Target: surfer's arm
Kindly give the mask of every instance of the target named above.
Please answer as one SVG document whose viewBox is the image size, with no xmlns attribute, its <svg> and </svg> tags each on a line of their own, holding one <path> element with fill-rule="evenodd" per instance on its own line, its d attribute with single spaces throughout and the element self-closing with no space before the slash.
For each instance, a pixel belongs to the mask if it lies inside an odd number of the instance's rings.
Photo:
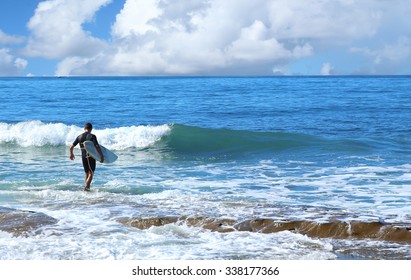
<svg viewBox="0 0 411 280">
<path fill-rule="evenodd" d="M 102 164 L 104 161 L 104 156 L 99 145 L 98 144 L 94 146 L 96 146 L 96 149 L 100 155 L 101 160 L 100 161 Z"/>
<path fill-rule="evenodd" d="M 75 156 L 73 152 L 74 148 L 74 145 L 71 145 L 70 148 L 70 159 L 73 160 L 74 160 Z"/>
</svg>

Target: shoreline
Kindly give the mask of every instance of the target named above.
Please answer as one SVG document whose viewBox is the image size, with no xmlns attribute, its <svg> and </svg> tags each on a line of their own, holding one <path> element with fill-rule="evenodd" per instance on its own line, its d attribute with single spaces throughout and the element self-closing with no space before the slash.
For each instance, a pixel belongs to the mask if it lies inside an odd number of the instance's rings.
<svg viewBox="0 0 411 280">
<path fill-rule="evenodd" d="M 134 218 L 121 218 L 114 218 L 118 225 L 137 229 L 141 231 L 152 231 L 156 228 L 181 227 L 189 230 L 214 232 L 225 235 L 230 240 L 230 234 L 239 234 L 244 231 L 256 234 L 277 234 L 284 232 L 305 236 L 314 240 L 324 240 L 333 244 L 332 252 L 335 256 L 335 260 L 362 260 L 385 259 L 410 259 L 406 256 L 384 255 L 379 249 L 365 246 L 364 248 L 352 246 L 351 241 L 355 244 L 374 240 L 397 246 L 411 245 L 411 234 L 410 227 L 403 225 L 384 224 L 375 222 L 362 222 L 354 221 L 350 223 L 339 221 L 333 221 L 322 223 L 310 221 L 276 221 L 269 219 L 256 219 L 240 221 L 225 219 L 199 217 L 195 218 L 191 217 Z M 43 213 L 31 211 L 0 207 L 0 231 L 7 232 L 14 238 L 48 238 L 43 235 L 43 229 L 49 226 L 56 226 L 60 221 Z M 124 243 L 128 239 L 125 235 Z M 59 234 L 64 235 L 64 231 Z"/>
</svg>

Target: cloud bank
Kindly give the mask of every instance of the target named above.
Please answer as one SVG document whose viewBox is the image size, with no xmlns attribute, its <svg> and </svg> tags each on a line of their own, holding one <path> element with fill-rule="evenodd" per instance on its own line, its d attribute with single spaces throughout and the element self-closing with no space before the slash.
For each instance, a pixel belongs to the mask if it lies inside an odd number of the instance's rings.
<svg viewBox="0 0 411 280">
<path fill-rule="evenodd" d="M 366 71 L 376 74 L 399 69 L 411 55 L 411 36 L 409 32 L 401 35 L 401 30 L 409 30 L 411 23 L 408 16 L 411 11 L 411 1 L 361 0 L 253 0 L 126 0 L 122 9 L 112 21 L 110 38 L 98 38 L 84 28 L 85 24 L 94 20 L 100 9 L 111 4 L 113 0 L 48 0 L 40 2 L 28 24 L 30 32 L 24 51 L 25 56 L 59 60 L 55 75 L 192 75 L 247 74 L 268 75 L 288 72 L 286 67 L 296 61 L 339 49 L 346 49 L 346 53 L 361 56 L 370 62 Z M 338 71 L 333 61 L 323 61 L 317 74 L 332 74 Z M 379 45 L 374 38 L 395 29 L 394 40 Z M 16 63 L 5 48 L 0 54 L 9 66 Z M 0 43 L 17 39 L 0 33 Z M 23 67 L 25 63 L 21 61 L 14 67 Z"/>
<path fill-rule="evenodd" d="M 408 62 L 411 57 L 411 38 L 409 37 L 401 36 L 396 42 L 389 44 L 385 44 L 382 48 L 378 49 L 371 49 L 367 47 L 363 48 L 351 48 L 351 52 L 355 53 L 359 53 L 371 58 L 372 62 L 370 69 L 370 74 L 389 74 L 395 72 L 404 67 L 406 67 Z"/>
</svg>

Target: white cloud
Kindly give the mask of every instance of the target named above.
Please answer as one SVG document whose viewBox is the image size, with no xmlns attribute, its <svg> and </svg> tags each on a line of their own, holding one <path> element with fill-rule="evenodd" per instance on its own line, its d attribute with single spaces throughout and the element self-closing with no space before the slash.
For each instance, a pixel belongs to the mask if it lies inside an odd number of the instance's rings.
<svg viewBox="0 0 411 280">
<path fill-rule="evenodd" d="M 5 45 L 18 44 L 23 42 L 24 40 L 24 38 L 20 36 L 14 36 L 8 35 L 5 33 L 0 29 L 0 45 Z"/>
<path fill-rule="evenodd" d="M 227 50 L 228 55 L 233 59 L 253 62 L 262 60 L 280 58 L 287 58 L 291 56 L 290 51 L 285 48 L 282 44 L 278 42 L 276 38 L 270 38 L 268 35 L 268 30 L 264 24 L 260 21 L 256 20 L 252 25 L 242 28 L 238 39 L 231 43 Z"/>
<path fill-rule="evenodd" d="M 149 31 L 159 31 L 153 24 L 150 24 L 150 20 L 154 19 L 161 15 L 161 10 L 157 6 L 158 1 L 154 0 L 133 0 L 131 1 L 126 1 L 124 7 L 121 11 L 116 17 L 116 21 L 112 28 L 112 33 L 114 37 L 120 37 L 118 38 L 126 37 L 132 35 L 140 35 L 144 34 Z"/>
<path fill-rule="evenodd" d="M 332 63 L 324 63 L 321 69 L 320 74 L 323 75 L 327 76 L 329 75 L 333 75 L 334 73 L 334 69 L 332 65 L 330 64 Z"/>
<path fill-rule="evenodd" d="M 336 0 L 332 1 L 310 0 L 301 1 L 295 0 L 277 0 L 275 1 L 269 1 L 269 20 L 273 31 L 279 39 L 288 39 L 303 38 L 310 39 L 343 40 L 366 36 L 372 36 L 376 32 L 381 16 L 378 7 L 378 3 L 372 0 Z"/>
<path fill-rule="evenodd" d="M 11 54 L 10 55 L 10 50 L 5 48 L 1 48 L 3 49 L 0 49 L 0 76 L 12 76 L 19 75 L 19 73 L 27 67 L 28 62 L 22 58 L 18 58 Z"/>
<path fill-rule="evenodd" d="M 0 76 L 14 76 L 18 75 L 26 68 L 28 64 L 27 60 L 17 57 L 13 53 L 11 49 L 7 48 L 0 48 Z M 24 38 L 19 36 L 15 36 L 9 35 L 0 30 L 0 46 L 4 45 L 8 45 L 19 44 L 23 42 Z"/>
<path fill-rule="evenodd" d="M 89 60 L 90 59 L 79 57 L 68 57 L 63 60 L 58 64 L 56 73 L 54 74 L 57 76 L 67 76 L 71 74 L 73 72 L 77 71 L 77 69 L 81 69 L 84 65 L 86 65 Z M 83 75 L 87 75 L 85 71 Z"/>
<path fill-rule="evenodd" d="M 38 56 L 50 59 L 60 59 L 69 56 L 92 56 L 106 46 L 105 42 L 90 35 L 82 29 L 82 24 L 91 20 L 98 9 L 112 1 L 110 0 L 49 0 L 39 3 L 34 15 L 29 21 L 28 26 L 31 32 L 25 51 L 25 54 L 29 56 Z"/>
<path fill-rule="evenodd" d="M 351 52 L 355 53 L 359 53 L 371 58 L 372 62 L 370 66 L 368 71 L 374 74 L 382 74 L 395 73 L 411 59 L 411 37 L 401 36 L 396 42 L 389 44 L 384 44 L 381 48 L 377 49 L 371 49 L 367 47 L 363 48 L 351 48 Z"/>
<path fill-rule="evenodd" d="M 400 37 L 396 43 L 394 44 L 388 44 L 384 46 L 384 48 L 378 51 L 374 52 L 376 56 L 374 62 L 376 65 L 381 64 L 385 62 L 389 62 L 397 64 L 402 62 L 405 60 L 410 58 L 411 52 L 411 39 L 408 37 Z"/>
</svg>

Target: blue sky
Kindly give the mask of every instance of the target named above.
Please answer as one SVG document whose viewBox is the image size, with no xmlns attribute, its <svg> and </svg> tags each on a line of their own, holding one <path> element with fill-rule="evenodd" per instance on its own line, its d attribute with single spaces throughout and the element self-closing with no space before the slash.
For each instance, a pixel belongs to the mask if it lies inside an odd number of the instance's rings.
<svg viewBox="0 0 411 280">
<path fill-rule="evenodd" d="M 14 76 L 143 75 L 349 75 L 354 74 L 369 75 L 411 75 L 411 0 L 187 0 L 14 0 L 0 2 L 0 76 Z"/>
</svg>

